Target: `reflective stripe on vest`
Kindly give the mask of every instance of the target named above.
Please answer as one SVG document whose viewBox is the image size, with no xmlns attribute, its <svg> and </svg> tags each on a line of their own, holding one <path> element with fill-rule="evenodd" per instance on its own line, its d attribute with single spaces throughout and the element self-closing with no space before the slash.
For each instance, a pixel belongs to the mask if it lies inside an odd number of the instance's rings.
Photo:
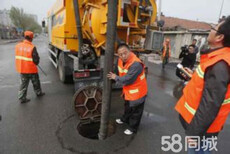
<svg viewBox="0 0 230 154">
<path fill-rule="evenodd" d="M 127 73 L 129 71 L 126 69 L 122 69 L 122 68 L 118 66 L 119 73 Z"/>
<path fill-rule="evenodd" d="M 184 105 L 187 110 L 193 115 L 195 115 L 196 111 L 197 110 L 195 110 L 191 107 L 189 105 L 186 101 Z"/>
<path fill-rule="evenodd" d="M 119 73 L 127 73 L 129 71 L 127 69 L 123 69 L 118 66 Z M 142 81 L 145 77 L 145 73 L 142 73 L 144 74 L 140 76 L 140 78 Z"/>
<path fill-rule="evenodd" d="M 129 90 L 130 95 L 131 94 L 138 93 L 139 91 L 139 89 L 132 89 L 134 90 Z M 145 73 L 142 73 L 144 74 L 140 76 L 140 80 L 146 79 L 145 78 Z"/>
<path fill-rule="evenodd" d="M 185 102 L 184 107 L 193 115 L 195 115 L 196 111 L 195 109 L 194 109 L 190 106 L 189 105 L 187 102 Z M 230 104 L 230 97 L 229 99 L 225 99 L 223 103 L 222 102 L 222 106 L 228 104 Z"/>
<path fill-rule="evenodd" d="M 140 78 L 142 81 L 145 77 L 145 73 L 142 73 L 144 74 L 140 76 Z"/>
<path fill-rule="evenodd" d="M 139 91 L 139 89 L 135 89 L 133 90 L 129 90 L 130 95 L 131 94 L 138 93 Z"/>
<path fill-rule="evenodd" d="M 196 70 L 197 73 L 199 77 L 203 79 L 204 77 L 204 72 L 202 70 L 200 65 L 199 65 Z"/>
<path fill-rule="evenodd" d="M 135 81 L 131 84 L 127 85 L 123 85 L 123 89 L 124 99 L 130 101 L 136 100 L 141 98 L 147 95 L 147 84 L 144 71 L 144 65 L 141 61 L 135 54 L 131 52 L 128 61 L 126 61 L 125 66 L 123 62 L 119 57 L 118 62 L 118 67 L 117 67 L 119 72 L 119 76 L 121 77 L 126 76 L 131 66 L 134 62 L 137 62 L 141 64 L 142 66 L 142 71 L 137 77 Z"/>
<path fill-rule="evenodd" d="M 230 97 L 229 99 L 225 99 L 223 103 L 221 104 L 224 105 L 229 104 L 230 102 Z"/>
<path fill-rule="evenodd" d="M 15 58 L 19 60 L 32 61 L 34 60 L 32 58 L 28 58 L 23 56 L 16 56 Z"/>
</svg>

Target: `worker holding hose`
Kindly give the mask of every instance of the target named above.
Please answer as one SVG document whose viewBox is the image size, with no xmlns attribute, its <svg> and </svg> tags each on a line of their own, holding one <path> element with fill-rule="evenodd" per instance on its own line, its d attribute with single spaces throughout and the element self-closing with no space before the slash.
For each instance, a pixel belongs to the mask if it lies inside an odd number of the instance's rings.
<svg viewBox="0 0 230 154">
<path fill-rule="evenodd" d="M 119 83 L 123 84 L 123 96 L 125 101 L 124 108 L 124 112 L 123 116 L 119 119 L 115 119 L 118 124 L 121 124 L 126 123 L 130 127 L 123 132 L 127 135 L 131 135 L 134 133 L 136 133 L 139 126 L 144 108 L 145 101 L 147 94 L 147 85 L 144 68 L 144 65 L 139 58 L 138 59 L 134 53 L 130 51 L 129 45 L 121 43 L 123 44 L 119 44 L 117 49 L 119 58 L 118 61 L 118 68 L 119 76 L 111 72 L 107 75 L 109 79 L 112 79 Z"/>
<path fill-rule="evenodd" d="M 30 99 L 26 98 L 27 94 L 28 84 L 29 86 L 29 82 L 31 79 L 33 86 L 34 90 L 37 96 L 40 97 L 44 95 L 46 93 L 43 93 L 41 87 L 38 72 L 37 66 L 35 66 L 39 64 L 39 56 L 35 46 L 32 44 L 33 38 L 33 32 L 29 31 L 25 31 L 24 34 L 25 40 L 22 40 L 24 41 L 18 43 L 15 48 L 15 53 L 16 69 L 18 73 L 20 73 L 21 80 L 20 85 L 20 89 L 18 94 L 19 102 L 22 103 L 26 103 L 30 101 Z"/>
</svg>

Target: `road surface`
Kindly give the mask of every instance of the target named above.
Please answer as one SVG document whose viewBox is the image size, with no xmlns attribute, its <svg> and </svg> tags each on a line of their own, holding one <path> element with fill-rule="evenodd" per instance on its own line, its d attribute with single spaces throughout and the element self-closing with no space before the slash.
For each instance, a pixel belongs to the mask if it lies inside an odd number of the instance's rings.
<svg viewBox="0 0 230 154">
<path fill-rule="evenodd" d="M 15 43 L 0 45 L 0 115 L 2 115 L 2 119 L 0 122 L 0 154 L 16 154 L 20 153 L 25 154 L 70 154 L 74 153 L 87 154 L 116 153 L 123 154 L 127 153 L 138 154 L 158 154 L 165 153 L 161 148 L 161 137 L 165 135 L 171 136 L 179 133 L 184 140 L 184 131 L 178 119 L 178 115 L 174 109 L 175 104 L 180 94 L 181 87 L 179 81 L 175 75 L 175 64 L 171 64 L 166 66 L 165 70 L 162 70 L 160 61 L 149 58 L 148 66 L 149 70 L 148 79 L 148 89 L 149 91 L 142 120 L 137 134 L 130 137 L 123 134 L 126 126 L 115 125 L 115 134 L 103 141 L 95 140 L 91 140 L 83 137 L 78 133 L 77 128 L 79 121 L 71 103 L 74 92 L 74 88 L 72 84 L 62 84 L 59 80 L 57 71 L 48 59 L 47 44 L 47 38 L 41 35 L 34 40 L 34 44 L 36 45 L 41 58 L 40 65 L 48 75 L 44 76 L 40 71 L 40 76 L 42 88 L 46 95 L 41 98 L 37 98 L 30 83 L 28 91 L 28 97 L 32 100 L 26 104 L 20 104 L 17 99 L 17 95 L 19 87 L 19 75 L 15 72 L 14 55 L 14 51 Z M 218 153 L 224 154 L 229 152 L 230 124 L 229 118 L 224 129 L 219 136 L 218 149 Z M 123 102 L 120 96 L 120 91 L 113 91 L 112 97 L 111 112 L 110 116 L 112 121 L 123 113 Z M 183 151 L 180 153 L 185 153 L 183 139 Z M 166 153 L 173 153 L 172 150 Z"/>
</svg>

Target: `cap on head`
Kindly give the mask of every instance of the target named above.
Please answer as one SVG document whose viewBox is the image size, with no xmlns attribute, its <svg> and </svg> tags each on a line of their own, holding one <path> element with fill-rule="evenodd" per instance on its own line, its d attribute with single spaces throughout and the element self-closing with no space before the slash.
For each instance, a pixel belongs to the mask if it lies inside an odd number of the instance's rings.
<svg viewBox="0 0 230 154">
<path fill-rule="evenodd" d="M 32 39 L 33 39 L 33 32 L 29 31 L 25 31 L 24 33 L 24 37 L 26 37 L 26 36 Z"/>
</svg>

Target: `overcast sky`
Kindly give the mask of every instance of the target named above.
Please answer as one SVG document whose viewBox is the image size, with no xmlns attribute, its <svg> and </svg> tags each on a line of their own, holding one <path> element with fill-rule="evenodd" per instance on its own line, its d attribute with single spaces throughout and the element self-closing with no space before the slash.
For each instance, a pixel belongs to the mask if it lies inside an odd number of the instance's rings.
<svg viewBox="0 0 230 154">
<path fill-rule="evenodd" d="M 177 17 L 187 19 L 203 21 L 210 22 L 217 22 L 219 17 L 220 12 L 222 3 L 222 0 L 162 0 L 162 11 L 166 16 Z M 229 8 L 230 4 L 230 0 L 224 0 L 224 5 L 222 11 L 222 15 L 230 15 L 230 10 Z"/>
<path fill-rule="evenodd" d="M 217 22 L 218 20 L 219 15 L 222 2 L 222 0 L 162 0 L 162 12 L 167 16 L 182 18 L 187 19 L 203 21 L 210 22 Z M 10 9 L 12 5 L 13 6 L 21 8 L 23 8 L 26 13 L 35 14 L 38 16 L 38 19 L 40 23 L 42 19 L 46 17 L 47 12 L 56 0 L 0 0 L 0 9 L 5 9 L 3 8 Z M 230 4 L 230 0 L 225 0 L 223 8 L 222 15 L 230 15 L 230 10 L 229 8 Z"/>
</svg>

